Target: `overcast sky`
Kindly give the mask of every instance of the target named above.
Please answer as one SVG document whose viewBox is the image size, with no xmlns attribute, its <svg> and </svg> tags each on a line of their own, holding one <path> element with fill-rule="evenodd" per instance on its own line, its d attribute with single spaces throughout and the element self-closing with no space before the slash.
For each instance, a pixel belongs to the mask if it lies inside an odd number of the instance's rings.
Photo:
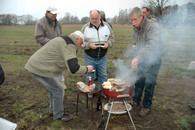
<svg viewBox="0 0 195 130">
<path fill-rule="evenodd" d="M 93 9 L 96 9 L 105 11 L 107 17 L 113 18 L 116 14 L 117 16 L 120 9 L 128 9 L 132 8 L 136 6 L 141 7 L 142 3 L 142 0 L 92 0 L 0 0 L 0 14 L 15 14 L 19 16 L 29 14 L 39 19 L 45 15 L 46 10 L 49 6 L 53 6 L 57 7 L 57 8 L 60 13 L 59 15 L 58 13 L 58 19 L 64 17 L 65 13 L 68 12 L 72 15 L 75 16 L 79 17 L 80 19 L 85 16 L 89 16 L 89 11 Z M 175 3 L 179 5 L 181 5 L 189 2 L 190 1 L 195 1 L 193 0 L 171 0 L 170 4 L 174 4 Z"/>
</svg>

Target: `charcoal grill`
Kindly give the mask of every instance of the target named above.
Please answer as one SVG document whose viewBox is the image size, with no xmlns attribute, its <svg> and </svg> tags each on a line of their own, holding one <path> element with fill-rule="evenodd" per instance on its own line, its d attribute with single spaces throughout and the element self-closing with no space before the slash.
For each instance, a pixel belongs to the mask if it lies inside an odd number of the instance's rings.
<svg viewBox="0 0 195 130">
<path fill-rule="evenodd" d="M 109 98 L 109 103 L 105 104 L 103 109 L 109 113 L 108 116 L 106 125 L 105 130 L 107 130 L 107 129 L 109 122 L 111 114 L 122 114 L 127 113 L 130 120 L 133 126 L 134 130 L 136 130 L 133 120 L 129 111 L 133 108 L 132 107 L 130 104 L 126 103 L 125 99 L 130 97 L 132 95 L 134 87 L 132 84 L 131 86 L 124 90 L 125 91 L 117 92 L 111 91 L 107 89 L 106 90 L 103 86 L 102 89 L 103 93 Z M 113 111 L 113 107 L 115 103 L 116 105 L 118 102 L 119 104 L 124 106 L 124 108 L 116 108 L 122 111 Z M 110 105 L 110 110 L 109 108 Z"/>
</svg>

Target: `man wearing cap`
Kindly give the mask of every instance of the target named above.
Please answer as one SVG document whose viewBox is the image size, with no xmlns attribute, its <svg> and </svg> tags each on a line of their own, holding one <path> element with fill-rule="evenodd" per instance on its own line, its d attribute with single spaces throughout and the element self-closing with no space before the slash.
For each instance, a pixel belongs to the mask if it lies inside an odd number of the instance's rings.
<svg viewBox="0 0 195 130">
<path fill-rule="evenodd" d="M 46 44 L 47 42 L 56 37 L 62 36 L 62 27 L 59 23 L 56 18 L 58 13 L 57 10 L 57 8 L 53 7 L 48 7 L 46 11 L 46 13 L 44 17 L 39 20 L 36 24 L 35 29 L 35 38 L 38 43 L 42 46 Z"/>
<path fill-rule="evenodd" d="M 44 85 L 49 92 L 50 105 L 49 108 L 49 115 L 53 115 L 53 119 L 55 120 L 59 119 L 61 120 L 68 121 L 72 119 L 73 117 L 72 115 L 64 114 L 64 107 L 63 103 L 65 91 L 61 80 L 61 76 L 64 70 L 68 70 L 69 73 L 83 75 L 89 72 L 92 72 L 94 66 L 90 65 L 86 66 L 81 66 L 78 64 L 78 60 L 76 54 L 78 50 L 78 46 L 79 48 L 83 44 L 84 38 L 84 37 L 83 33 L 79 31 L 74 31 L 76 32 L 72 33 L 68 36 L 64 36 L 55 38 L 51 40 L 32 55 L 29 59 L 25 66 L 25 69 L 32 73 L 34 77 Z"/>
</svg>

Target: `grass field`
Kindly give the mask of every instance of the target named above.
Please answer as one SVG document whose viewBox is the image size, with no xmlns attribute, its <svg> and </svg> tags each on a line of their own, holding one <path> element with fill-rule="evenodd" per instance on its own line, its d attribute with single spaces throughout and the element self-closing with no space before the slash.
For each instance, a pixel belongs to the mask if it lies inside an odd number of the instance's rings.
<svg viewBox="0 0 195 130">
<path fill-rule="evenodd" d="M 31 74 L 24 69 L 24 65 L 33 53 L 40 48 L 34 38 L 34 26 L 0 26 L 0 62 L 5 72 L 6 80 L 0 87 L 0 117 L 4 118 L 18 124 L 17 129 L 87 129 L 95 129 L 95 122 L 99 117 L 101 113 L 97 111 L 93 122 L 90 122 L 89 115 L 81 116 L 82 114 L 75 116 L 73 121 L 66 123 L 59 121 L 54 121 L 47 115 L 48 111 L 48 93 L 42 85 L 31 76 Z M 138 116 L 137 115 L 140 108 L 136 107 L 132 110 L 132 115 L 137 129 L 143 130 L 148 129 L 157 130 L 171 129 L 169 130 L 178 129 L 190 129 L 195 128 L 195 112 L 186 106 L 190 103 L 195 103 L 195 71 L 191 71 L 187 70 L 190 61 L 195 60 L 195 48 L 194 44 L 195 38 L 194 36 L 195 32 L 195 27 L 180 27 L 174 28 L 168 27 L 162 29 L 162 33 L 165 56 L 164 54 L 162 65 L 159 73 L 153 101 L 153 107 L 151 113 L 144 119 Z M 113 25 L 113 29 L 115 36 L 115 43 L 108 53 L 108 77 L 114 77 L 116 68 L 113 63 L 114 60 L 121 59 L 125 61 L 131 60 L 133 56 L 132 44 L 133 44 L 132 28 L 128 25 Z M 66 80 L 66 84 L 68 87 L 65 98 L 65 107 L 67 112 L 75 114 L 76 95 L 78 90 L 75 86 L 76 82 L 81 81 L 85 82 L 85 77 L 76 75 L 65 74 Z M 81 29 L 82 25 L 71 25 L 69 26 L 63 26 L 63 35 L 67 35 L 73 31 Z M 79 48 L 78 56 L 80 64 L 84 65 L 83 50 Z M 80 109 L 81 112 L 86 113 L 85 106 L 85 98 L 81 98 Z M 128 53 L 129 59 L 123 55 Z M 113 126 L 109 126 L 113 129 L 118 127 Z M 123 129 L 122 125 L 119 129 Z"/>
</svg>

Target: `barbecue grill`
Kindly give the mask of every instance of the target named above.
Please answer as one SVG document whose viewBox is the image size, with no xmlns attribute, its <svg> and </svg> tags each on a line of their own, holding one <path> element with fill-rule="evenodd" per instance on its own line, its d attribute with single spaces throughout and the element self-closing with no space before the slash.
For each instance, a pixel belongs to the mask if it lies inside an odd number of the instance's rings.
<svg viewBox="0 0 195 130">
<path fill-rule="evenodd" d="M 130 97 L 132 95 L 134 87 L 134 85 L 127 83 L 122 81 L 122 82 L 120 81 L 121 82 L 117 83 L 121 85 L 113 84 L 113 80 L 112 83 L 111 83 L 113 87 L 115 87 L 120 88 L 118 89 L 123 91 L 119 91 L 116 89 L 114 90 L 110 89 L 106 89 L 103 87 L 104 85 L 102 84 L 102 90 L 105 95 L 109 98 L 109 103 L 105 104 L 103 109 L 107 111 L 108 111 L 109 115 L 108 116 L 106 125 L 105 130 L 107 130 L 107 129 L 111 114 L 122 114 L 127 113 L 130 120 L 133 126 L 134 130 L 136 130 L 135 126 L 130 113 L 129 111 L 133 108 L 132 107 L 130 104 L 126 103 L 125 99 Z M 114 109 L 113 109 L 113 106 L 118 108 Z M 120 110 L 118 111 L 115 110 Z M 123 84 L 121 83 L 123 82 Z M 121 89 L 122 88 L 124 89 Z"/>
</svg>

